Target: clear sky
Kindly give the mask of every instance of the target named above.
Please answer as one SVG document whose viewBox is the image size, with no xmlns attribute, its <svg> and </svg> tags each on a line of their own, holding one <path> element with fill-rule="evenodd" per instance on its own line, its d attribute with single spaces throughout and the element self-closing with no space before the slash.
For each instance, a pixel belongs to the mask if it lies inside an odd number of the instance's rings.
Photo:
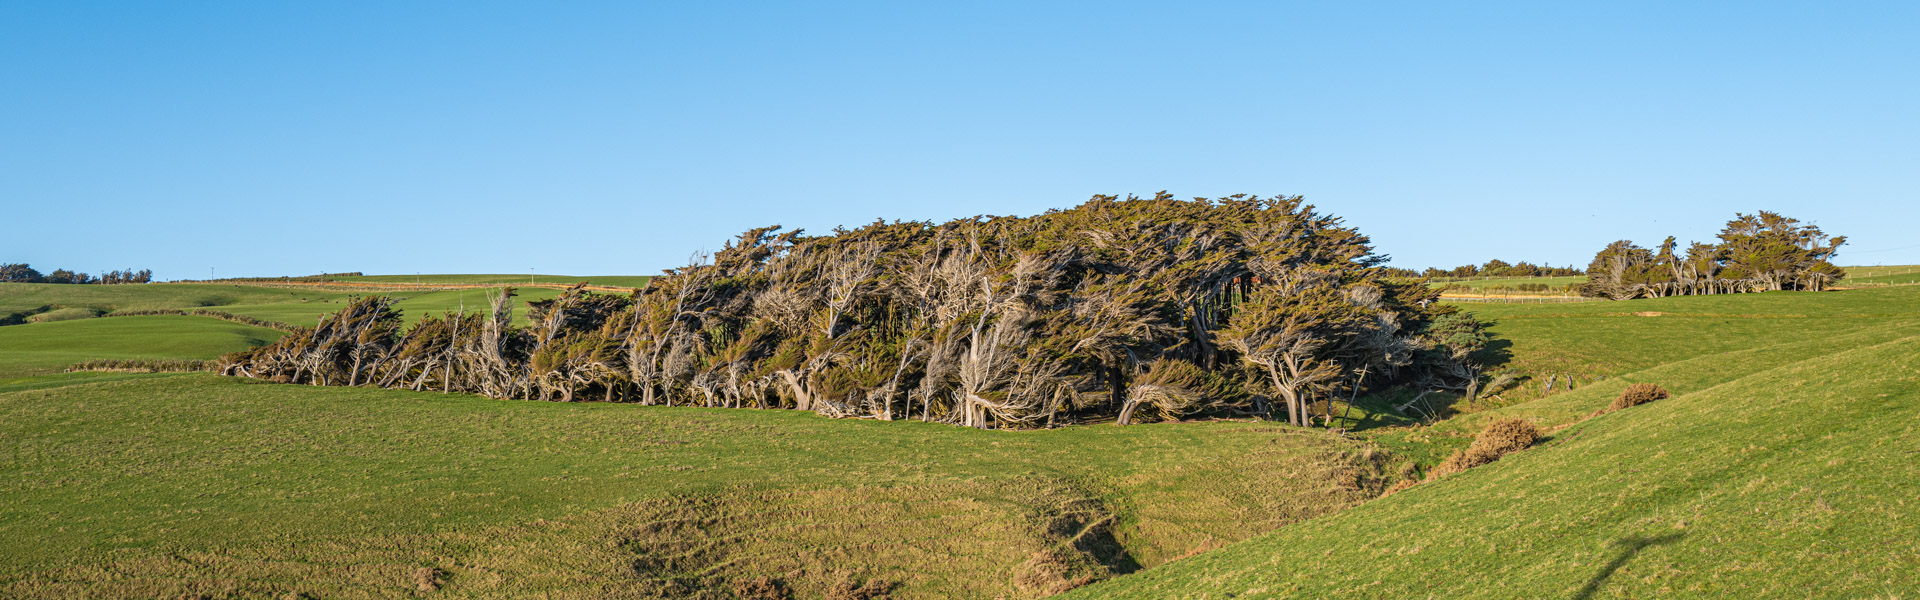
<svg viewBox="0 0 1920 600">
<path fill-rule="evenodd" d="M 1502 259 L 1583 265 L 1609 240 L 1708 239 L 1735 211 L 1778 210 L 1851 238 L 1841 264 L 1920 264 L 1920 2 L 1382 3 L 986 3 L 450 2 L 9 2 L 0 7 L 0 261 L 82 270 L 152 267 L 160 278 L 353 272 L 648 274 L 750 227 L 774 223 L 816 231 L 873 221 L 1032 213 L 1077 204 L 1095 193 L 1194 196 L 1298 194 L 1368 233 L 1396 265 L 1418 268 Z"/>
</svg>

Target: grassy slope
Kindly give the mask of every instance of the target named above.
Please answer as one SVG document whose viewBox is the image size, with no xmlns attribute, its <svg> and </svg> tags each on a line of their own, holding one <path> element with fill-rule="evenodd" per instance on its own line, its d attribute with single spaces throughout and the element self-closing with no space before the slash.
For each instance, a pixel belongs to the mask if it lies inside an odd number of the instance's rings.
<svg viewBox="0 0 1920 600">
<path fill-rule="evenodd" d="M 205 317 L 185 316 L 141 316 L 34 323 L 0 327 L 0 379 L 58 372 L 71 364 L 92 359 L 211 359 L 223 354 L 271 342 L 283 335 L 279 331 L 248 326 Z"/>
<path fill-rule="evenodd" d="M 1363 501 L 1383 486 L 1384 461 L 1352 442 L 1265 425 L 1216 423 L 1080 428 L 1042 432 L 988 432 L 934 424 L 827 420 L 804 413 L 524 402 L 399 391 L 273 385 L 201 375 L 104 377 L 55 388 L 29 381 L 0 384 L 0 540 L 0 597 L 174 597 L 186 592 L 261 597 L 297 591 L 321 597 L 408 597 L 414 569 L 431 566 L 447 572 L 445 596 L 662 597 L 757 575 L 785 576 L 810 598 L 848 569 L 902 583 L 895 597 L 1033 597 L 1078 579 L 1153 565 Z"/>
<path fill-rule="evenodd" d="M 1391 448 L 1418 441 L 1449 450 L 1493 417 L 1525 417 L 1550 428 L 1575 422 L 1603 405 L 1629 382 L 1655 381 L 1677 392 L 1674 399 L 1576 424 L 1534 449 L 1480 469 L 1222 550 L 1086 590 L 1083 597 L 1197 598 L 1328 597 L 1893 597 L 1920 584 L 1920 548 L 1909 542 L 1920 531 L 1920 467 L 1920 431 L 1920 317 L 1912 287 L 1823 294 L 1777 294 L 1642 301 L 1570 307 L 1505 307 L 1500 326 L 1525 353 L 1558 365 L 1555 354 L 1590 352 L 1613 369 L 1634 371 L 1567 393 L 1449 421 L 1430 429 L 1387 432 L 1376 438 Z M 1508 326 L 1526 315 L 1558 325 L 1516 330 Z M 1650 307 L 1685 317 L 1636 317 Z"/>
</svg>

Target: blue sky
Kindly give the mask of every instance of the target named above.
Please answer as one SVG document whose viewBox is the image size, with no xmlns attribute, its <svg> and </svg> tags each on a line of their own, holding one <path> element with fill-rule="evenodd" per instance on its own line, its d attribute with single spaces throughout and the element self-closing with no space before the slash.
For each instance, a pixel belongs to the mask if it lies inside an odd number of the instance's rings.
<svg viewBox="0 0 1920 600">
<path fill-rule="evenodd" d="M 373 273 L 451 272 L 653 273 L 750 227 L 774 223 L 817 231 L 884 218 L 941 220 L 977 214 L 1028 214 L 1076 204 L 1095 194 L 1299 194 L 1368 233 L 1397 266 L 1449 266 L 1495 258 L 1583 264 L 1610 240 L 1708 239 L 1735 211 L 1778 210 L 1851 238 L 1842 264 L 1920 264 L 1920 5 L 1915 3 L 1120 3 L 523 3 L 15 2 L 0 9 L 0 261 L 83 270 L 150 267 L 163 278 L 354 271 Z"/>
</svg>

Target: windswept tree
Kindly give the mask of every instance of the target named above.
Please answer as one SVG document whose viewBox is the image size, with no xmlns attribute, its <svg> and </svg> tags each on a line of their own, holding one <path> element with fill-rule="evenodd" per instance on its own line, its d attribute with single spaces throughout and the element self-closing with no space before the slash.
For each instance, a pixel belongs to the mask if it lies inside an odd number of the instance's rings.
<svg viewBox="0 0 1920 600">
<path fill-rule="evenodd" d="M 1625 240 L 1614 242 L 1598 253 L 1587 270 L 1589 280 L 1580 288 L 1583 295 L 1619 300 L 1648 297 L 1790 290 L 1820 291 L 1845 277 L 1845 272 L 1830 262 L 1845 242 L 1844 236 L 1829 236 L 1817 227 L 1772 212 L 1762 211 L 1753 215 L 1739 214 L 1719 233 L 1720 244 L 1691 243 L 1682 254 L 1674 237 L 1667 238 L 1657 250 L 1648 250 Z"/>
<path fill-rule="evenodd" d="M 488 312 L 430 317 L 404 333 L 383 328 L 345 336 L 331 320 L 270 346 L 226 358 L 227 372 L 301 383 L 386 386 L 473 392 L 495 397 L 802 410 L 834 417 L 927 420 L 981 428 L 1027 428 L 1106 419 L 1122 424 L 1203 414 L 1270 414 L 1276 397 L 1290 423 L 1306 426 L 1317 403 L 1326 418 L 1338 391 L 1397 384 L 1438 385 L 1454 354 L 1432 351 L 1428 322 L 1445 313 L 1431 287 L 1385 268 L 1366 236 L 1294 196 L 1180 200 L 1163 193 L 1150 198 L 1099 196 L 1077 207 L 1029 217 L 979 216 L 940 223 L 884 221 L 816 236 L 774 226 L 749 230 L 719 251 L 657 277 L 632 295 L 596 295 L 579 286 L 529 306 L 527 325 L 514 326 L 508 292 Z M 318 352 L 364 363 L 302 370 L 303 358 Z M 391 305 L 354 305 L 347 321 L 388 314 Z"/>
</svg>

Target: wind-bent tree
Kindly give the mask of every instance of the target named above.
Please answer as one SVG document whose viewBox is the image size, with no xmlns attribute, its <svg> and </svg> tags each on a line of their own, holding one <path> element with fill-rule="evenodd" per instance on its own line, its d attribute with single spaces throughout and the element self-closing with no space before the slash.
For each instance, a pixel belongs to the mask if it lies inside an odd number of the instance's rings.
<svg viewBox="0 0 1920 600">
<path fill-rule="evenodd" d="M 940 421 L 969 427 L 1026 428 L 1112 418 L 1118 424 L 1210 414 L 1268 415 L 1276 398 L 1289 422 L 1306 426 L 1315 411 L 1329 424 L 1335 395 L 1369 386 L 1459 387 L 1461 354 L 1445 351 L 1429 324 L 1453 313 L 1425 283 L 1384 267 L 1365 236 L 1293 196 L 1178 200 L 1164 193 L 1151 198 L 1099 196 L 1077 207 L 1029 217 L 974 217 L 942 223 L 883 221 L 815 237 L 770 226 L 749 230 L 714 253 L 667 272 L 630 296 L 594 294 L 579 286 L 529 306 L 527 325 L 512 324 L 510 289 L 486 313 L 433 316 L 402 333 L 390 302 L 371 298 L 280 342 L 225 358 L 227 373 L 319 385 L 368 385 L 473 392 L 494 397 L 805 410 L 836 417 Z"/>
<path fill-rule="evenodd" d="M 1668 237 L 1655 252 L 1623 240 L 1612 243 L 1597 254 L 1587 271 L 1589 279 L 1581 288 L 1582 295 L 1619 300 L 1650 297 L 1790 290 L 1820 291 L 1845 277 L 1845 272 L 1830 262 L 1845 241 L 1845 236 L 1828 236 L 1816 226 L 1764 210 L 1754 215 L 1738 214 L 1719 234 L 1720 243 L 1712 245 L 1695 242 L 1679 255 L 1675 238 Z"/>
</svg>

